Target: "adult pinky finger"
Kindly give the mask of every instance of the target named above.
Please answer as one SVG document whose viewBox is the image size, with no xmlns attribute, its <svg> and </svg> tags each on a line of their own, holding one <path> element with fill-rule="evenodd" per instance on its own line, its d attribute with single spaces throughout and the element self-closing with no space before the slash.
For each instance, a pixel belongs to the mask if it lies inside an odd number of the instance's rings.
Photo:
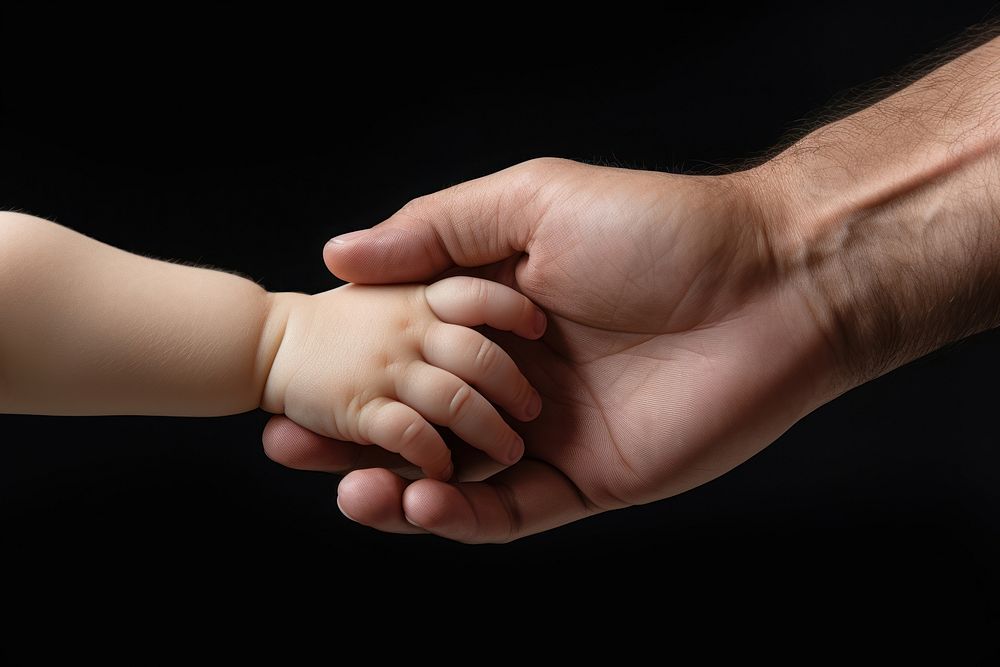
<svg viewBox="0 0 1000 667">
<path fill-rule="evenodd" d="M 496 329 L 511 331 L 525 338 L 536 339 L 543 335 L 546 325 L 545 314 L 526 297 L 507 286 L 473 277 L 457 276 L 444 279 L 428 286 L 426 290 L 426 299 L 433 312 L 444 322 L 466 326 L 487 325 Z"/>
<path fill-rule="evenodd" d="M 414 481 L 403 488 L 402 505 L 407 522 L 442 537 L 468 543 L 502 543 L 547 530 L 603 511 L 585 499 L 578 489 L 563 473 L 546 463 L 535 460 L 522 460 L 517 464 L 481 482 L 449 484 L 429 479 Z M 389 531 L 389 522 L 382 524 Z"/>
</svg>

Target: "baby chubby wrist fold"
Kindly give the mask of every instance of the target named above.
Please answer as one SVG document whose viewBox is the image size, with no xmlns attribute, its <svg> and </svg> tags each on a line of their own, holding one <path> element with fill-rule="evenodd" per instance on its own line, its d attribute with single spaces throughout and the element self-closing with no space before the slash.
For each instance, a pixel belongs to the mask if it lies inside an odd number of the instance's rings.
<svg viewBox="0 0 1000 667">
<path fill-rule="evenodd" d="M 283 414 L 285 404 L 284 395 L 286 384 L 284 378 L 272 377 L 274 362 L 284 340 L 290 312 L 296 302 L 308 296 L 304 294 L 288 292 L 267 292 L 266 297 L 266 304 L 257 350 L 254 376 L 256 385 L 259 389 L 259 408 L 274 414 Z"/>
</svg>

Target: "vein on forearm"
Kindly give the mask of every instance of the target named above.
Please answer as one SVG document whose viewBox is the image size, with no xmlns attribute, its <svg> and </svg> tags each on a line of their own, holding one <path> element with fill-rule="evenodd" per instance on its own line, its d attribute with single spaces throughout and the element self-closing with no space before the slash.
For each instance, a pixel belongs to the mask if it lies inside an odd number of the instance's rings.
<svg viewBox="0 0 1000 667">
<path fill-rule="evenodd" d="M 783 269 L 806 276 L 830 321 L 825 323 L 839 341 L 845 386 L 869 379 L 949 342 L 1000 324 L 1000 193 L 1000 40 L 995 39 L 875 106 L 815 132 L 775 160 L 788 176 L 784 183 L 794 207 L 794 231 Z"/>
</svg>

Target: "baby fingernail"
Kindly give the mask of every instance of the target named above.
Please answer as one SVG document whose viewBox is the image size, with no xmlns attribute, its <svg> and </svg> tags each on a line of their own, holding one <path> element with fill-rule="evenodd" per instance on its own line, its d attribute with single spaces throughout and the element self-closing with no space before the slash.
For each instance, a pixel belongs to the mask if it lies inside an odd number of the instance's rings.
<svg viewBox="0 0 1000 667">
<path fill-rule="evenodd" d="M 539 336 L 543 335 L 546 328 L 546 316 L 539 310 L 537 310 L 535 315 L 534 330 L 535 335 L 541 337 Z"/>
<path fill-rule="evenodd" d="M 370 230 L 357 230 L 334 237 L 328 241 L 328 244 L 343 245 L 367 233 Z"/>
<path fill-rule="evenodd" d="M 522 456 L 525 449 L 523 440 L 518 436 L 509 453 L 509 459 L 510 463 L 516 463 Z"/>
<path fill-rule="evenodd" d="M 338 495 L 336 502 L 338 508 L 345 517 L 353 522 L 357 522 L 357 520 L 350 516 L 344 509 L 341 504 L 339 496 Z"/>
<path fill-rule="evenodd" d="M 454 467 L 452 463 L 449 463 L 447 467 L 444 471 L 441 478 L 445 481 L 447 481 L 451 479 L 454 473 Z"/>
</svg>

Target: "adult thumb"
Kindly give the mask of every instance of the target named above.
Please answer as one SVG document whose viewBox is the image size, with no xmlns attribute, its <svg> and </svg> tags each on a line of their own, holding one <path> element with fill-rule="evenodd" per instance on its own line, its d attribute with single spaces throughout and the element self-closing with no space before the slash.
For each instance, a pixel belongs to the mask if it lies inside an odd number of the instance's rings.
<svg viewBox="0 0 1000 667">
<path fill-rule="evenodd" d="M 331 239 L 324 248 L 324 259 L 330 271 L 343 280 L 360 283 L 391 283 L 427 280 L 454 266 L 475 267 L 493 263 L 525 251 L 538 219 L 537 207 L 527 205 L 538 200 L 538 192 L 547 179 L 541 176 L 539 163 L 549 161 L 535 160 L 413 200 L 384 222 L 370 229 L 351 232 Z"/>
</svg>

